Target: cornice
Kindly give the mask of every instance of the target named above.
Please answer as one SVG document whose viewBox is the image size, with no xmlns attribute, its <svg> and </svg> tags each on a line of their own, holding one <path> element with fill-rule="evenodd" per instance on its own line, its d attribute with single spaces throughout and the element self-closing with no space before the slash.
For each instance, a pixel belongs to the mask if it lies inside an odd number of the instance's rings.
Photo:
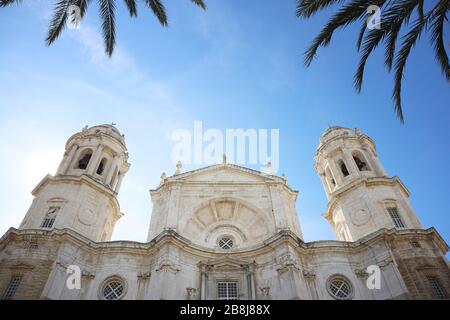
<svg viewBox="0 0 450 320">
<path fill-rule="evenodd" d="M 389 178 L 390 177 L 364 177 L 354 181 L 353 182 L 334 191 L 330 196 L 330 200 L 327 206 L 326 212 L 322 215 L 329 221 L 330 221 L 334 208 L 338 203 L 344 195 L 345 196 L 349 192 L 358 187 L 364 184 L 367 187 L 380 186 L 378 185 L 392 186 L 398 184 L 400 188 L 404 193 L 406 197 L 411 196 L 407 188 L 397 176 Z"/>
<path fill-rule="evenodd" d="M 155 253 L 163 246 L 168 244 L 176 246 L 193 255 L 197 256 L 201 259 L 209 259 L 222 256 L 226 256 L 236 259 L 246 259 L 272 251 L 276 247 L 287 244 L 297 249 L 302 254 L 316 254 L 333 252 L 356 253 L 365 250 L 380 241 L 392 241 L 400 239 L 408 240 L 412 237 L 424 236 L 432 240 L 445 255 L 449 249 L 447 244 L 434 228 L 424 229 L 407 229 L 403 230 L 389 229 L 381 229 L 354 242 L 346 242 L 329 240 L 306 243 L 289 230 L 280 230 L 261 244 L 228 253 L 219 250 L 202 247 L 193 243 L 173 230 L 166 230 L 149 242 L 143 243 L 130 241 L 94 242 L 74 231 L 69 229 L 57 229 L 49 231 L 41 230 L 18 230 L 11 227 L 0 240 L 0 249 L 5 248 L 10 241 L 24 240 L 30 236 L 37 236 L 43 239 L 53 240 L 60 243 L 69 242 L 95 254 L 102 253 L 123 253 L 145 255 L 149 256 Z"/>
</svg>

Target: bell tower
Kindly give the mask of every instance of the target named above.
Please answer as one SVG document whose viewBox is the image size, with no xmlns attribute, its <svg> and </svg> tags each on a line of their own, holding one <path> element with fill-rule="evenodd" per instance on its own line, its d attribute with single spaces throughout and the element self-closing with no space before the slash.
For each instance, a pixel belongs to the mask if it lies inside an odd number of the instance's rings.
<svg viewBox="0 0 450 320">
<path fill-rule="evenodd" d="M 55 176 L 47 175 L 32 192 L 34 200 L 19 229 L 70 229 L 94 241 L 110 241 L 116 221 L 122 217 L 117 197 L 122 181 L 130 166 L 128 162 L 128 155 L 124 137 L 113 125 L 101 125 L 90 128 L 86 126 L 82 131 L 72 136 L 67 142 L 64 156 Z"/>
<path fill-rule="evenodd" d="M 363 134 L 357 129 L 353 130 L 340 127 L 331 127 L 321 136 L 320 141 L 315 157 L 315 169 L 322 181 L 329 202 L 325 216 L 333 228 L 338 240 L 345 241 L 355 241 L 382 228 L 411 229 L 419 229 L 423 228 L 409 202 L 409 192 L 398 177 L 388 177 L 377 155 L 375 143 L 367 136 Z"/>
</svg>

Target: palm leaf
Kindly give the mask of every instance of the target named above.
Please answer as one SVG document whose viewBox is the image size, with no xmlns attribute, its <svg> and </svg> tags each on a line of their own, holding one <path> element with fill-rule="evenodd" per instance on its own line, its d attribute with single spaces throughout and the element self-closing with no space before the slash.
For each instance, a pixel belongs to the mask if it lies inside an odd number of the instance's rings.
<svg viewBox="0 0 450 320">
<path fill-rule="evenodd" d="M 367 7 L 367 0 L 353 0 L 348 4 L 343 6 L 330 20 L 325 26 L 319 34 L 313 41 L 311 45 L 305 53 L 305 65 L 309 67 L 315 57 L 318 49 L 321 46 L 327 46 L 330 42 L 333 34 L 338 28 L 342 28 L 350 24 L 355 21 L 364 17 L 366 13 Z M 378 6 L 382 6 L 387 0 L 373 0 L 373 4 Z"/>
<path fill-rule="evenodd" d="M 403 38 L 402 46 L 398 53 L 396 57 L 395 64 L 395 81 L 393 93 L 393 97 L 395 106 L 395 110 L 401 122 L 403 123 L 404 119 L 401 100 L 401 96 L 402 80 L 405 66 L 411 50 L 414 46 L 419 38 L 425 27 L 429 18 L 431 11 L 423 18 L 418 18 L 415 22 L 412 28 Z"/>
<path fill-rule="evenodd" d="M 102 28 L 105 45 L 105 50 L 108 56 L 111 56 L 113 52 L 115 44 L 115 0 L 99 0 L 100 15 L 102 22 Z"/>
<path fill-rule="evenodd" d="M 165 8 L 163 4 L 162 4 L 160 0 L 145 0 L 145 2 L 148 6 L 153 12 L 160 22 L 162 26 L 167 26 L 168 24 L 168 20 L 165 12 Z"/>
<path fill-rule="evenodd" d="M 52 44 L 60 35 L 66 24 L 68 7 L 72 4 L 72 0 L 61 0 L 56 3 L 53 17 L 51 21 L 46 40 L 47 45 Z"/>
<path fill-rule="evenodd" d="M 0 0 L 0 7 L 5 7 L 12 4 L 17 3 L 15 4 L 19 4 L 23 1 L 21 0 Z"/>
<path fill-rule="evenodd" d="M 319 11 L 333 5 L 337 3 L 343 2 L 345 0 L 300 0 L 298 3 L 296 11 L 297 16 L 306 18 L 310 17 Z"/>
<path fill-rule="evenodd" d="M 136 1 L 134 0 L 124 0 L 124 1 L 126 5 L 128 10 L 131 17 L 137 17 L 137 8 Z"/>
<path fill-rule="evenodd" d="M 206 8 L 206 6 L 203 0 L 191 0 L 192 2 L 200 7 L 205 10 Z"/>
<path fill-rule="evenodd" d="M 447 22 L 446 14 L 449 9 L 450 4 L 450 0 L 441 0 L 435 8 L 434 13 L 432 17 L 431 30 L 431 40 L 435 50 L 436 59 L 440 64 L 442 72 L 447 80 L 450 80 L 450 73 L 449 58 L 448 58 L 443 39 L 443 32 L 444 22 Z"/>
</svg>

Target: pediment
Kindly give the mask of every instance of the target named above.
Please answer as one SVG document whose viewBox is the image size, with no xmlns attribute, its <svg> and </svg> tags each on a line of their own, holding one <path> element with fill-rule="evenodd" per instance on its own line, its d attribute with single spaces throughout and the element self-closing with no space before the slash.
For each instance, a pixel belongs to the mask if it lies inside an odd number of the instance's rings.
<svg viewBox="0 0 450 320">
<path fill-rule="evenodd" d="M 177 175 L 170 178 L 171 181 L 179 180 L 193 182 L 248 182 L 253 182 L 276 181 L 280 178 L 254 170 L 230 164 L 221 164 L 207 167 Z"/>
</svg>

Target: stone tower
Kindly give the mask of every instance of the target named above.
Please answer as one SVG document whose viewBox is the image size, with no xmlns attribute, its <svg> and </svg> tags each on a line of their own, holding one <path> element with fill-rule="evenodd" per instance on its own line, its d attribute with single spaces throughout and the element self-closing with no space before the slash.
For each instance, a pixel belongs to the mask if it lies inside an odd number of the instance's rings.
<svg viewBox="0 0 450 320">
<path fill-rule="evenodd" d="M 329 201 L 325 217 L 331 224 L 338 240 L 345 241 L 355 241 L 382 228 L 413 229 L 419 229 L 423 228 L 409 202 L 409 192 L 398 177 L 388 177 L 377 155 L 375 143 L 367 136 L 363 134 L 357 129 L 353 130 L 340 127 L 331 127 L 321 136 L 319 145 L 315 157 L 315 169 L 321 179 Z"/>
<path fill-rule="evenodd" d="M 122 216 L 117 198 L 121 183 L 130 166 L 127 161 L 128 155 L 123 135 L 112 125 L 101 125 L 90 128 L 86 127 L 80 132 L 72 136 L 67 142 L 64 157 L 55 176 L 47 175 L 32 192 L 34 200 L 19 229 L 70 229 L 94 241 L 110 241 L 116 221 Z"/>
</svg>

